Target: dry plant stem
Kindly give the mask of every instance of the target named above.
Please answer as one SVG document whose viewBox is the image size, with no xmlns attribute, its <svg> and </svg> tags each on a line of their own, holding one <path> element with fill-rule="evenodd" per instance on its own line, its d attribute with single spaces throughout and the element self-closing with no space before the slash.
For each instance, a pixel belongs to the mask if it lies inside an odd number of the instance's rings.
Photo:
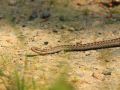
<svg viewBox="0 0 120 90">
<path fill-rule="evenodd" d="M 31 50 L 36 53 L 40 55 L 52 54 L 62 51 L 84 51 L 91 50 L 102 49 L 107 48 L 120 47 L 120 38 L 116 38 L 116 39 L 107 40 L 101 41 L 90 43 L 82 44 L 68 45 L 62 45 L 49 48 L 45 49 L 41 49 L 37 47 L 31 47 Z"/>
</svg>

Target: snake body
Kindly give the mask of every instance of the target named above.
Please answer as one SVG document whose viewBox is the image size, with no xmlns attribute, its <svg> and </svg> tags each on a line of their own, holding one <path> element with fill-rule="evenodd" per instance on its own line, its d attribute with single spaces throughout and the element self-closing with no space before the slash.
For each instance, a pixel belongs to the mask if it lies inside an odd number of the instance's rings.
<svg viewBox="0 0 120 90">
<path fill-rule="evenodd" d="M 36 53 L 40 55 L 52 54 L 62 51 L 82 51 L 93 50 L 107 48 L 120 47 L 120 38 L 116 38 L 116 39 L 107 40 L 90 43 L 82 44 L 67 45 L 62 45 L 49 48 L 45 49 L 41 49 L 37 47 L 31 47 L 31 50 Z"/>
</svg>

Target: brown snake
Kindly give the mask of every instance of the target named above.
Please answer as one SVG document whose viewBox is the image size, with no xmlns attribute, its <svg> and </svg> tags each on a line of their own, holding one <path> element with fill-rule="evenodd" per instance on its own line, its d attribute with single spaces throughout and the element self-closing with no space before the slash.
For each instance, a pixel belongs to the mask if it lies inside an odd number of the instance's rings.
<svg viewBox="0 0 120 90">
<path fill-rule="evenodd" d="M 37 47 L 31 47 L 31 50 L 36 53 L 40 55 L 52 54 L 62 51 L 82 51 L 93 50 L 107 48 L 120 47 L 120 38 L 116 38 L 116 39 L 107 40 L 90 43 L 82 44 L 67 45 L 62 45 L 53 47 L 46 49 L 41 49 Z"/>
</svg>

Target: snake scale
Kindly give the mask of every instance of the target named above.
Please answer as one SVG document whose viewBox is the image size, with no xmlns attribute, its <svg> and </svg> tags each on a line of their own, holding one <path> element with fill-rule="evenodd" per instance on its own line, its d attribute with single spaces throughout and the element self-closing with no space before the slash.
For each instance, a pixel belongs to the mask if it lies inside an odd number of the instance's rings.
<svg viewBox="0 0 120 90">
<path fill-rule="evenodd" d="M 45 49 L 41 49 L 37 47 L 31 47 L 31 50 L 36 53 L 40 55 L 52 54 L 62 51 L 82 51 L 93 50 L 107 48 L 120 47 L 120 38 L 116 38 L 116 39 L 107 40 L 90 43 L 82 44 L 67 45 L 62 45 L 49 48 Z"/>
</svg>

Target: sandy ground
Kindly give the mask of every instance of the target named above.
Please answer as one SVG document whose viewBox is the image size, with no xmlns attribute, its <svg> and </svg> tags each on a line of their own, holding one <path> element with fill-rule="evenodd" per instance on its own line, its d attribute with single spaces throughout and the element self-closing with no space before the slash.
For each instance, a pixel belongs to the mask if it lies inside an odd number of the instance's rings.
<svg viewBox="0 0 120 90">
<path fill-rule="evenodd" d="M 59 74 L 63 72 L 65 68 L 67 69 L 68 81 L 78 90 L 119 90 L 120 88 L 120 61 L 119 63 L 120 57 L 120 48 L 105 49 L 99 50 L 95 50 L 80 52 L 61 52 L 59 53 L 42 56 L 39 55 L 35 56 L 36 54 L 29 49 L 33 46 L 36 46 L 42 48 L 59 45 L 66 44 L 79 43 L 77 42 L 84 43 L 93 42 L 95 41 L 106 40 L 115 38 L 120 37 L 120 25 L 118 24 L 112 24 L 101 27 L 91 28 L 79 31 L 72 32 L 66 29 L 62 30 L 61 30 L 56 33 L 51 30 L 43 29 L 35 29 L 27 27 L 19 27 L 21 26 L 14 27 L 10 25 L 3 21 L 1 21 L 0 26 L 0 68 L 5 69 L 5 73 L 9 75 L 10 74 L 16 69 L 17 70 L 22 74 L 24 74 L 27 78 L 31 78 L 33 77 L 39 84 L 43 86 L 47 86 L 56 79 Z M 48 41 L 48 45 L 43 44 Z M 3 89 L 1 88 L 1 90 L 5 90 Z"/>
<path fill-rule="evenodd" d="M 44 22 L 40 22 L 43 21 L 40 17 L 35 18 L 35 20 L 31 21 L 27 20 L 31 14 L 31 12 L 35 10 L 37 12 L 43 8 L 39 8 L 39 0 L 34 3 L 29 1 L 27 2 L 21 7 L 23 5 L 18 3 L 18 7 L 16 9 L 14 6 L 17 2 L 9 2 L 11 6 L 7 6 L 7 3 L 2 0 L 0 8 L 1 14 L 5 15 L 5 18 L 0 19 L 0 75 L 2 69 L 6 75 L 11 76 L 16 71 L 18 71 L 21 77 L 24 76 L 28 85 L 34 79 L 37 85 L 40 89 L 35 90 L 45 90 L 42 88 L 48 88 L 61 74 L 65 74 L 67 76 L 67 80 L 70 84 L 74 86 L 76 90 L 120 90 L 120 47 L 107 49 L 95 50 L 86 51 L 80 52 L 81 51 L 75 52 L 61 52 L 53 54 L 49 54 L 44 56 L 35 54 L 37 53 L 32 52 L 30 48 L 33 46 L 36 46 L 42 48 L 47 48 L 59 45 L 70 44 L 82 43 L 86 43 L 117 38 L 120 37 L 120 20 L 119 13 L 120 6 L 111 9 L 111 12 L 108 12 L 108 8 L 104 8 L 99 6 L 99 4 L 87 5 L 91 0 L 76 0 L 72 1 L 73 7 L 66 7 L 67 5 L 69 6 L 67 1 L 62 0 L 62 3 L 58 2 L 55 3 L 55 7 L 51 6 L 52 10 L 52 14 L 50 18 Z M 2 79 L 8 84 L 12 84 L 4 77 L 0 77 L 0 90 L 6 90 L 5 84 L 3 84 Z M 112 19 L 108 17 L 110 13 L 114 13 Z M 101 0 L 95 0 L 97 4 Z M 11 20 L 13 23 L 9 22 L 6 18 Z M 60 20 L 61 16 L 63 18 Z M 59 5 L 62 5 L 60 8 Z M 41 14 L 41 12 L 37 14 Z M 32 90 L 34 89 L 29 89 Z"/>
</svg>

